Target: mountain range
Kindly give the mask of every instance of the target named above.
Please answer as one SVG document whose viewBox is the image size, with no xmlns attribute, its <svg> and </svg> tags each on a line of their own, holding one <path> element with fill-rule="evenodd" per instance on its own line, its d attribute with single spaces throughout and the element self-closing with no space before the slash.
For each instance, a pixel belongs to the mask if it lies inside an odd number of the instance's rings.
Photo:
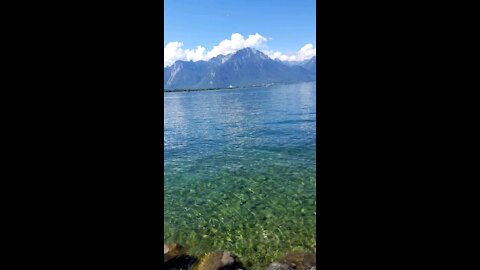
<svg viewBox="0 0 480 270">
<path fill-rule="evenodd" d="M 239 87 L 265 84 L 272 83 L 282 83 L 312 81 L 316 81 L 316 57 L 300 62 L 283 62 L 279 60 L 273 60 L 262 52 L 252 48 L 245 48 L 231 54 L 225 55 L 220 55 L 207 61 L 178 61 L 168 67 L 164 68 L 164 89 L 172 90 L 181 89 L 197 89 L 216 88 Z"/>
</svg>

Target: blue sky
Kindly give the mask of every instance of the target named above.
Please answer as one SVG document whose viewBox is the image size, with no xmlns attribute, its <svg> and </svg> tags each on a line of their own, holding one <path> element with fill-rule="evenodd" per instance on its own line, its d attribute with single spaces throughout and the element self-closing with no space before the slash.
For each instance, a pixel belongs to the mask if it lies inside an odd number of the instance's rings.
<svg viewBox="0 0 480 270">
<path fill-rule="evenodd" d="M 232 34 L 239 33 L 246 41 L 252 35 L 259 34 L 260 42 L 248 42 L 245 44 L 257 44 L 262 51 L 279 52 L 288 56 L 293 55 L 307 44 L 311 44 L 316 49 L 316 4 L 314 0 L 164 0 L 164 51 L 169 43 L 178 42 L 177 46 L 169 45 L 171 53 L 179 48 L 183 50 L 195 50 L 198 46 L 205 47 L 204 53 L 206 54 L 224 40 L 233 39 Z M 200 56 L 200 50 L 196 55 Z M 241 37 L 237 36 L 237 40 Z"/>
</svg>

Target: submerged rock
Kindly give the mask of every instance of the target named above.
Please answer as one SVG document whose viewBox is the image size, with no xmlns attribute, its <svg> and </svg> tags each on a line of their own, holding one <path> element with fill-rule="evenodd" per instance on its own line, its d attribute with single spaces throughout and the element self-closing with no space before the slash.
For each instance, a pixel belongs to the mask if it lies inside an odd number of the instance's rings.
<svg viewBox="0 0 480 270">
<path fill-rule="evenodd" d="M 170 270 L 184 270 L 191 269 L 191 266 L 195 263 L 196 259 L 190 256 L 186 253 L 186 249 L 182 246 L 178 244 L 172 243 L 174 244 L 164 244 L 164 268 Z"/>
<path fill-rule="evenodd" d="M 178 258 L 182 256 L 186 255 L 186 251 L 184 247 L 178 244 L 174 243 L 169 243 L 171 244 L 164 244 L 164 263 L 165 263 L 173 259 Z"/>
<path fill-rule="evenodd" d="M 315 270 L 316 268 L 316 256 L 314 253 L 294 252 L 295 253 L 290 253 L 285 256 L 284 259 L 284 264 L 285 264 L 292 268 L 296 270 Z"/>
<path fill-rule="evenodd" d="M 286 264 L 282 264 L 275 262 L 271 264 L 270 264 L 268 268 L 266 269 L 269 270 L 292 270 L 294 269 L 290 267 L 290 266 Z"/>
<path fill-rule="evenodd" d="M 226 251 L 227 252 L 217 252 L 207 253 L 203 255 L 199 258 L 198 262 L 193 265 L 193 270 L 237 270 L 244 269 L 240 261 L 237 256 L 230 252 Z"/>
</svg>

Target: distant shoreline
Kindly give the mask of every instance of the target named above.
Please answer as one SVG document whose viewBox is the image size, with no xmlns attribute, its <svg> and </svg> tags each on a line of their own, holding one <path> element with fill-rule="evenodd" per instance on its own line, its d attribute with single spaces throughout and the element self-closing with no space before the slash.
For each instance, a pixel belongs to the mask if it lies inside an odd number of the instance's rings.
<svg viewBox="0 0 480 270">
<path fill-rule="evenodd" d="M 231 90 L 236 89 L 253 88 L 268 87 L 276 85 L 284 85 L 301 83 L 316 82 L 316 80 L 314 81 L 307 81 L 289 82 L 285 82 L 269 83 L 260 85 L 240 86 L 225 87 L 217 88 L 209 88 L 189 89 L 164 89 L 164 93 L 169 92 L 193 92 L 202 91 L 223 90 Z"/>
</svg>

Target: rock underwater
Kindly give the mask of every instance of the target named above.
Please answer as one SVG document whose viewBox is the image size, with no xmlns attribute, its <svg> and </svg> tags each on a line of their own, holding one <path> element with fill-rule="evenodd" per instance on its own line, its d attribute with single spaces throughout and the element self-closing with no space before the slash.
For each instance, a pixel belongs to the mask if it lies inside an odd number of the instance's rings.
<svg viewBox="0 0 480 270">
<path fill-rule="evenodd" d="M 195 258 L 188 255 L 185 248 L 178 244 L 173 243 L 169 244 L 164 244 L 164 268 L 172 270 L 185 270 L 190 269 L 192 265 L 196 260 Z"/>
<path fill-rule="evenodd" d="M 229 251 L 209 252 L 202 255 L 197 258 L 192 256 L 188 255 L 186 248 L 176 243 L 172 243 L 168 244 L 164 244 L 164 267 L 169 270 L 243 270 L 245 269 L 240 260 L 235 254 Z M 316 270 L 316 257 L 314 253 L 294 252 L 292 253 L 288 253 L 283 259 L 283 263 L 276 262 L 272 263 L 268 266 L 267 270 Z"/>
<path fill-rule="evenodd" d="M 214 252 L 206 253 L 199 257 L 198 259 L 192 256 L 188 255 L 186 250 L 183 246 L 173 243 L 168 244 L 164 244 L 164 268 L 171 270 L 185 270 L 189 269 L 196 270 L 240 270 L 244 269 L 238 257 L 231 252 L 227 251 L 221 252 Z"/>
<path fill-rule="evenodd" d="M 197 263 L 193 265 L 193 270 L 221 270 L 219 269 L 226 270 L 237 270 L 244 269 L 240 261 L 237 256 L 235 256 L 232 252 L 226 251 L 224 252 L 213 252 L 202 255 Z"/>
<path fill-rule="evenodd" d="M 285 264 L 296 270 L 315 270 L 316 268 L 316 256 L 314 253 L 294 252 L 295 253 L 290 253 L 285 256 L 283 262 Z"/>
</svg>

